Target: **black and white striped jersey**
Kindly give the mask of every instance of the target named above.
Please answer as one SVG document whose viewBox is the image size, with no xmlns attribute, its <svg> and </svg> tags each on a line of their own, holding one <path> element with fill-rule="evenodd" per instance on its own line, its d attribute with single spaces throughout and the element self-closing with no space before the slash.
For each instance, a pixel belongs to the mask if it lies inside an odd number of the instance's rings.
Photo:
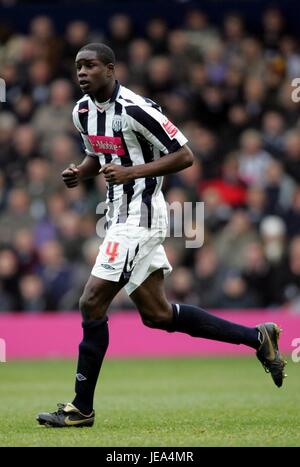
<svg viewBox="0 0 300 467">
<path fill-rule="evenodd" d="M 160 158 L 162 156 L 176 151 L 188 141 L 185 137 L 168 119 L 161 111 L 160 107 L 149 99 L 140 96 L 116 82 L 115 90 L 110 100 L 104 103 L 98 103 L 88 95 L 84 95 L 77 103 L 73 111 L 73 121 L 75 126 L 81 134 L 85 146 L 85 150 L 88 155 L 99 158 L 101 166 L 110 163 L 128 166 L 144 164 Z M 106 215 L 109 226 L 115 223 L 128 223 L 139 226 L 150 227 L 158 227 L 167 222 L 166 217 L 166 207 L 163 195 L 161 191 L 163 177 L 147 177 L 134 180 L 122 185 L 107 184 L 107 202 L 108 210 Z"/>
</svg>

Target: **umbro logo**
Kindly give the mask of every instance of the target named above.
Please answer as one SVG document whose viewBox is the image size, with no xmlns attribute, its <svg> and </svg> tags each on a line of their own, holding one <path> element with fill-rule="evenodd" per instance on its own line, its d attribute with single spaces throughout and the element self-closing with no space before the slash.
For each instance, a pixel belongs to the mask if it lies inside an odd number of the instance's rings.
<svg viewBox="0 0 300 467">
<path fill-rule="evenodd" d="M 87 378 L 81 374 L 79 373 L 76 374 L 76 379 L 79 381 L 83 381 L 87 380 Z"/>
<path fill-rule="evenodd" d="M 78 112 L 79 113 L 84 113 L 89 112 L 89 109 L 85 108 L 81 108 L 83 109 L 79 109 Z"/>
</svg>

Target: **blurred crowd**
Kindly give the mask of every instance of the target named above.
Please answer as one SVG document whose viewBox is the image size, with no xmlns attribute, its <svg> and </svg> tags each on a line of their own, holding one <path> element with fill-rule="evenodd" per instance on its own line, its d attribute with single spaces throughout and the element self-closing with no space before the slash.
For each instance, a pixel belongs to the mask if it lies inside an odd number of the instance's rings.
<svg viewBox="0 0 300 467">
<path fill-rule="evenodd" d="M 118 14 L 109 18 L 109 33 L 92 29 L 81 19 L 66 24 L 65 34 L 58 34 L 51 17 L 39 16 L 32 19 L 28 33 L 23 35 L 0 23 L 0 75 L 6 82 L 6 103 L 1 104 L 0 121 L 0 311 L 19 311 L 68 310 L 77 309 L 78 301 L 95 259 L 101 241 L 96 234 L 97 204 L 105 199 L 105 185 L 102 176 L 69 190 L 62 184 L 61 171 L 71 163 L 79 163 L 84 157 L 80 137 L 72 125 L 71 112 L 75 102 L 82 96 L 75 79 L 74 58 L 79 48 L 90 42 L 103 41 L 114 49 L 117 59 L 116 75 L 122 84 L 160 104 L 168 116 L 186 134 L 196 159 L 192 167 L 165 179 L 164 189 L 167 202 L 205 202 L 205 243 L 200 249 L 186 249 L 185 238 L 172 237 L 165 240 L 165 248 L 174 270 L 167 282 L 167 294 L 172 301 L 192 303 L 208 309 L 225 308 L 236 309 L 281 307 L 296 311 L 300 310 L 300 122 L 299 106 L 292 98 L 292 80 L 300 75 L 299 37 L 292 36 L 283 14 L 277 8 L 267 8 L 261 18 L 261 33 L 255 35 L 247 28 L 246 19 L 233 12 L 225 16 L 222 27 L 218 27 L 200 10 L 190 9 L 182 20 L 181 28 L 172 29 L 163 18 L 155 17 L 148 21 L 143 36 L 137 37 L 129 15 Z M 131 302 L 122 291 L 113 303 L 113 308 L 132 308 Z"/>
</svg>

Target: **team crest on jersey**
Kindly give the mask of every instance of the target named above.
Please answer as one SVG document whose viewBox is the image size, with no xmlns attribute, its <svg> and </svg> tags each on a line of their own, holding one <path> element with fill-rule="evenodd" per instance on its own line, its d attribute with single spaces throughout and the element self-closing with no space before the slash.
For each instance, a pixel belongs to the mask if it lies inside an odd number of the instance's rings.
<svg viewBox="0 0 300 467">
<path fill-rule="evenodd" d="M 115 115 L 112 121 L 112 127 L 115 132 L 119 132 L 122 128 L 122 117 L 119 115 Z"/>
</svg>

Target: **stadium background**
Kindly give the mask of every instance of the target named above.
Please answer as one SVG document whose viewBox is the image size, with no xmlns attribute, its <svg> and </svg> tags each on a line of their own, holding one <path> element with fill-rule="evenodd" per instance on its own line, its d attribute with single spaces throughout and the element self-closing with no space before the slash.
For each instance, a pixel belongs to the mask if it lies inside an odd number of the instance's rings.
<svg viewBox="0 0 300 467">
<path fill-rule="evenodd" d="M 255 1 L 122 1 L 100 2 L 53 1 L 48 3 L 12 0 L 0 0 L 0 76 L 7 84 L 7 102 L 0 104 L 0 363 L 3 358 L 3 338 L 6 343 L 7 364 L 0 364 L 0 446 L 299 446 L 299 377 L 298 366 L 299 348 L 300 246 L 300 156 L 299 105 L 291 100 L 291 79 L 300 77 L 299 18 L 300 8 L 296 1 L 273 2 Z M 81 335 L 78 301 L 97 252 L 100 240 L 95 234 L 97 204 L 105 198 L 103 178 L 69 191 L 62 184 L 60 173 L 69 163 L 80 161 L 83 155 L 80 139 L 72 125 L 71 110 L 80 93 L 75 83 L 73 63 L 76 52 L 85 43 L 100 40 L 114 47 L 118 60 L 117 73 L 121 83 L 159 102 L 167 114 L 185 133 L 196 156 L 196 162 L 192 168 L 164 180 L 167 201 L 205 201 L 205 244 L 200 250 L 185 249 L 184 239 L 169 239 L 164 243 L 174 271 L 167 284 L 169 300 L 197 304 L 235 321 L 249 325 L 275 320 L 283 327 L 282 347 L 288 359 L 288 381 L 280 391 L 273 387 L 270 376 L 264 376 L 255 358 L 245 356 L 246 348 L 149 329 L 143 326 L 125 294 L 119 294 L 111 309 L 109 355 L 123 358 L 106 359 L 95 399 L 97 419 L 92 432 L 38 430 L 34 418 L 37 412 L 54 407 L 55 402 L 68 400 L 74 383 L 75 358 Z"/>
</svg>

